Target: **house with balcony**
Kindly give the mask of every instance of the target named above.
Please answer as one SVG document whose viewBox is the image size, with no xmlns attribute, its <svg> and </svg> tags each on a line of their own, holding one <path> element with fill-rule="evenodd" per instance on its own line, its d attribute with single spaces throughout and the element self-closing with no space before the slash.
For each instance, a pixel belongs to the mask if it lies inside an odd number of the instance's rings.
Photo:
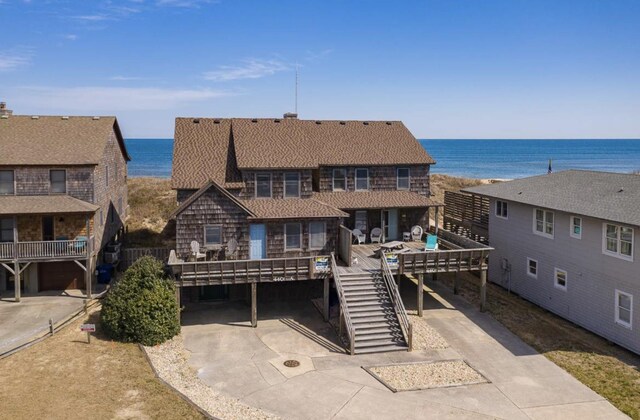
<svg viewBox="0 0 640 420">
<path fill-rule="evenodd" d="M 36 293 L 50 290 L 85 289 L 90 295 L 97 261 L 101 261 L 103 248 L 122 230 L 127 214 L 127 163 L 130 159 L 116 117 L 42 116 L 13 115 L 3 104 L 0 119 L 0 226 L 0 292 L 13 291 L 18 302 L 22 293 Z"/>
<path fill-rule="evenodd" d="M 466 189 L 466 193 L 487 199 L 489 243 L 494 250 L 489 261 L 489 280 L 517 293 L 524 298 L 562 317 L 635 352 L 640 354 L 640 307 L 640 250 L 640 175 L 571 170 Z"/>
<path fill-rule="evenodd" d="M 301 120 L 287 113 L 284 118 L 176 118 L 172 186 L 177 192 L 178 207 L 172 215 L 176 225 L 176 248 L 168 259 L 178 285 L 178 298 L 185 302 L 207 295 L 229 298 L 225 289 L 233 288 L 241 296 L 251 296 L 252 326 L 257 324 L 257 285 L 288 287 L 292 282 L 319 281 L 322 285 L 324 319 L 329 317 L 329 291 L 332 282 L 337 292 L 341 316 L 348 339 L 346 345 L 351 354 L 381 351 L 405 350 L 411 347 L 411 329 L 394 278 L 400 275 L 417 275 L 420 300 L 424 274 L 437 272 L 484 271 L 488 247 L 443 231 L 438 237 L 440 248 L 425 252 L 424 236 L 430 229 L 430 219 L 437 220 L 440 204 L 431 197 L 429 176 L 434 161 L 401 121 L 353 121 Z M 209 288 L 220 292 L 207 293 Z"/>
</svg>

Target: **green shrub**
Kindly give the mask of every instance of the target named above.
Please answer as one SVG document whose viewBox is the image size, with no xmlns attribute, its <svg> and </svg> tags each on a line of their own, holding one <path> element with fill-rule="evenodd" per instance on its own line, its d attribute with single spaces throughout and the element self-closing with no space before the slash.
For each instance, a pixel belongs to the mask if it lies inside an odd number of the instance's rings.
<svg viewBox="0 0 640 420">
<path fill-rule="evenodd" d="M 144 345 L 154 345 L 159 344 L 171 338 L 179 333 L 180 327 L 177 315 L 178 307 L 175 296 L 175 284 L 165 276 L 162 262 L 152 257 L 148 256 L 140 259 L 127 269 L 122 278 L 116 282 L 105 298 L 101 313 L 101 323 L 108 336 L 119 341 L 140 343 Z"/>
</svg>

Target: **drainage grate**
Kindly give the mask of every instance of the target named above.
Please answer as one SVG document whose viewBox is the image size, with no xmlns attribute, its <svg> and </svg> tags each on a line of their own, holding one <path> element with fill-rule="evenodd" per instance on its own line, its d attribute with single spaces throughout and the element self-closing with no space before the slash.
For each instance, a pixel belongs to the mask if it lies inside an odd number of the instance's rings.
<svg viewBox="0 0 640 420">
<path fill-rule="evenodd" d="M 291 368 L 300 366 L 300 362 L 296 360 L 286 360 L 283 364 L 285 365 L 283 366 L 289 367 Z"/>
</svg>

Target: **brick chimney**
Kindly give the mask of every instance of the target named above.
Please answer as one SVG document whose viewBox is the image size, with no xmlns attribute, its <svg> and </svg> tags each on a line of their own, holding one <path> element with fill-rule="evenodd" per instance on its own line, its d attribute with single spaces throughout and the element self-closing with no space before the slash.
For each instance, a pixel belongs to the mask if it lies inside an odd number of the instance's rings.
<svg viewBox="0 0 640 420">
<path fill-rule="evenodd" d="M 13 111 L 6 108 L 6 103 L 4 102 L 0 102 L 0 116 L 5 115 L 12 115 L 13 113 Z"/>
</svg>

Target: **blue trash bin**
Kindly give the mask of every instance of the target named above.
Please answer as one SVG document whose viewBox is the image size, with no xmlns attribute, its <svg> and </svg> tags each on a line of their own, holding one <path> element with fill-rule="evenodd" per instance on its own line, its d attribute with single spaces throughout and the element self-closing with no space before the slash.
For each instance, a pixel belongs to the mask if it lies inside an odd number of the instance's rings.
<svg viewBox="0 0 640 420">
<path fill-rule="evenodd" d="M 98 277 L 98 283 L 101 284 L 106 284 L 110 283 L 112 277 L 113 271 L 113 265 L 111 264 L 106 263 L 98 266 L 97 265 Z"/>
</svg>

